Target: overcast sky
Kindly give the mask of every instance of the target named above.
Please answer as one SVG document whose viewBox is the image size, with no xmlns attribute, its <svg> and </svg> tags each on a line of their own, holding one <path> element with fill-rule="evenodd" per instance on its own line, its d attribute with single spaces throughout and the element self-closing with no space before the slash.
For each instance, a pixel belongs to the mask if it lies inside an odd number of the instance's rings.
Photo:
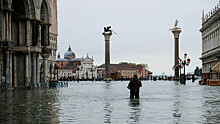
<svg viewBox="0 0 220 124">
<path fill-rule="evenodd" d="M 174 27 L 175 20 L 179 19 L 179 26 L 182 30 L 180 37 L 180 57 L 183 58 L 183 54 L 186 52 L 191 60 L 192 60 L 190 66 L 186 68 L 188 72 L 193 72 L 196 66 L 201 67 L 201 60 L 199 59 L 201 56 L 202 43 L 200 30 L 201 26 L 201 20 L 202 10 L 204 9 L 206 14 L 207 13 L 218 4 L 219 0 L 58 0 L 59 35 L 58 42 L 58 50 L 62 57 L 67 50 L 69 45 L 70 45 L 77 58 L 84 56 L 85 57 L 88 53 L 91 58 L 93 56 L 95 65 L 102 65 L 105 61 L 105 45 L 104 38 L 102 34 L 104 25 L 105 26 L 111 25 L 113 30 L 118 33 L 113 35 L 112 35 L 110 43 L 111 48 L 111 63 L 127 62 L 138 63 L 136 64 L 144 63 L 149 65 L 149 69 L 155 74 L 162 74 L 163 71 L 166 74 L 173 74 L 172 67 L 174 64 L 174 39 L 173 34 L 168 30 Z"/>
</svg>

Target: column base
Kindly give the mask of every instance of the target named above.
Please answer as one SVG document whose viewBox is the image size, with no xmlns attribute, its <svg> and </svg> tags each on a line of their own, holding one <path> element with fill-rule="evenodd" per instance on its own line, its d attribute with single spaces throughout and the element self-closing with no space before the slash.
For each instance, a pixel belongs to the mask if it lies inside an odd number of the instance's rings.
<svg viewBox="0 0 220 124">
<path fill-rule="evenodd" d="M 112 81 L 112 79 L 110 78 L 105 78 L 104 81 Z"/>
</svg>

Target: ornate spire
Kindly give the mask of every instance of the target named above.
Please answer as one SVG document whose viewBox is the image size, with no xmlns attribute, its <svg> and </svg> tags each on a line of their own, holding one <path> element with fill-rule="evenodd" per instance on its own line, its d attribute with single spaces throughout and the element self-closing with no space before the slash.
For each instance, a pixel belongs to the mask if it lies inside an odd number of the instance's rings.
<svg viewBox="0 0 220 124">
<path fill-rule="evenodd" d="M 68 51 L 72 51 L 70 45 L 69 46 Z"/>
<path fill-rule="evenodd" d="M 203 9 L 202 14 L 202 23 L 204 23 L 205 22 L 204 11 Z"/>
<path fill-rule="evenodd" d="M 60 52 L 58 52 L 58 59 L 60 59 Z"/>
</svg>

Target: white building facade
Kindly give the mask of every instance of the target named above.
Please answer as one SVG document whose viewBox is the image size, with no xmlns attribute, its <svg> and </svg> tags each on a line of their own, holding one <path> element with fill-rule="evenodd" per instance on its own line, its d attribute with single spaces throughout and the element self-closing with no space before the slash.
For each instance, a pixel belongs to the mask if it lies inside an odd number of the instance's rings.
<svg viewBox="0 0 220 124">
<path fill-rule="evenodd" d="M 203 10 L 202 21 L 202 27 L 200 30 L 200 31 L 202 34 L 202 57 L 200 58 L 202 61 L 202 68 L 203 78 L 214 79 L 219 78 L 219 74 L 218 74 L 220 70 L 219 66 L 220 52 L 220 10 L 218 5 L 208 13 L 205 15 Z"/>
<path fill-rule="evenodd" d="M 76 74 L 77 78 L 82 79 L 88 80 L 89 79 L 95 79 L 97 76 L 97 70 L 96 66 L 93 65 L 94 60 L 87 55 L 87 56 L 86 58 L 82 58 L 81 66 L 80 64 L 77 68 Z"/>
</svg>

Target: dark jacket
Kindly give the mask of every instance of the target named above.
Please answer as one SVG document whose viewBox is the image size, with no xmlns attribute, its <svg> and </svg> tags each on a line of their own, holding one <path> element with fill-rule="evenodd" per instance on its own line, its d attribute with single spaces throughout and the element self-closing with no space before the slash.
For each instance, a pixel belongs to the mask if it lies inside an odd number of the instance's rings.
<svg viewBox="0 0 220 124">
<path fill-rule="evenodd" d="M 135 78 L 131 79 L 128 85 L 128 89 L 129 88 L 131 92 L 137 92 L 138 93 L 139 92 L 139 88 L 143 86 L 142 85 L 141 81 Z"/>
</svg>

